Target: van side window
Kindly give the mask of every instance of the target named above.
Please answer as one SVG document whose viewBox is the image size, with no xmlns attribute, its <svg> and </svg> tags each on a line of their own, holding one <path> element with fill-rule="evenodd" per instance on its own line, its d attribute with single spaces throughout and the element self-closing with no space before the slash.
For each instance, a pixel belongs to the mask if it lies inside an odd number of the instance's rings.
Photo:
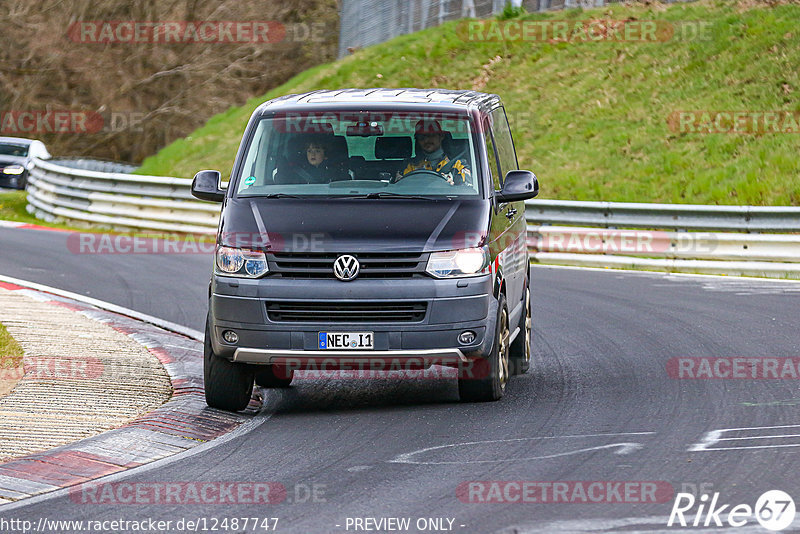
<svg viewBox="0 0 800 534">
<path fill-rule="evenodd" d="M 496 108 L 491 114 L 493 121 L 493 130 L 500 167 L 501 176 L 505 176 L 509 171 L 519 169 L 512 138 L 504 107 Z"/>
<path fill-rule="evenodd" d="M 494 190 L 500 190 L 502 187 L 502 176 L 498 170 L 497 157 L 491 131 L 491 126 L 488 119 L 484 121 L 484 132 L 487 156 L 493 184 Z"/>
</svg>

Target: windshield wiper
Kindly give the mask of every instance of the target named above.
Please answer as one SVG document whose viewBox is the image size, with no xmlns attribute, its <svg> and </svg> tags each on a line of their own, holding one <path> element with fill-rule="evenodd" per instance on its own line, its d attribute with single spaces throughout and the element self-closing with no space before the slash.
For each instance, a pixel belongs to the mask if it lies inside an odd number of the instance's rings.
<svg viewBox="0 0 800 534">
<path fill-rule="evenodd" d="M 434 200 L 434 199 L 428 196 L 404 194 L 389 192 L 381 191 L 379 192 L 373 192 L 366 194 L 362 196 L 355 196 L 350 198 L 358 198 L 371 199 L 388 198 L 411 199 Z"/>
<path fill-rule="evenodd" d="M 302 198 L 301 196 L 284 193 L 271 193 L 273 194 L 260 195 L 266 198 Z"/>
</svg>

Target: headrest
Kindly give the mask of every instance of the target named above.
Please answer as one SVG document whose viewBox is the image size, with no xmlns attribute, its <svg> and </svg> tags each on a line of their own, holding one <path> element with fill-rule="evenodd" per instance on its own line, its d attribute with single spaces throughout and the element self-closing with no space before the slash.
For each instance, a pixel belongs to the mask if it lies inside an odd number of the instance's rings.
<svg viewBox="0 0 800 534">
<path fill-rule="evenodd" d="M 326 136 L 325 142 L 327 143 L 328 152 L 326 154 L 329 159 L 336 160 L 346 160 L 349 156 L 348 145 L 344 136 Z"/>
<path fill-rule="evenodd" d="M 469 148 L 469 139 L 451 139 L 453 138 L 442 141 L 446 152 L 449 157 L 454 157 L 463 154 L 468 154 Z"/>
<path fill-rule="evenodd" d="M 412 153 L 412 142 L 411 138 L 405 136 L 401 137 L 377 137 L 375 143 L 375 156 L 379 159 L 403 159 L 411 157 Z"/>
</svg>

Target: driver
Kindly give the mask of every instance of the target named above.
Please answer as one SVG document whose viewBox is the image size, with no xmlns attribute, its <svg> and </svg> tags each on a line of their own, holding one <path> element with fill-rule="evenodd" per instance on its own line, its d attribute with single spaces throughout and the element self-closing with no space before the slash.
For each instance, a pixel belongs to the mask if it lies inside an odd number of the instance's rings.
<svg viewBox="0 0 800 534">
<path fill-rule="evenodd" d="M 471 172 L 465 159 L 459 157 L 453 161 L 446 155 L 442 147 L 442 142 L 446 134 L 442 129 L 440 123 L 435 120 L 422 120 L 417 122 L 415 129 L 415 135 L 416 145 L 418 149 L 416 157 L 404 161 L 405 168 L 397 173 L 397 181 L 401 179 L 410 173 L 417 170 L 429 170 L 437 172 L 451 185 L 460 185 L 467 184 L 471 176 Z"/>
</svg>

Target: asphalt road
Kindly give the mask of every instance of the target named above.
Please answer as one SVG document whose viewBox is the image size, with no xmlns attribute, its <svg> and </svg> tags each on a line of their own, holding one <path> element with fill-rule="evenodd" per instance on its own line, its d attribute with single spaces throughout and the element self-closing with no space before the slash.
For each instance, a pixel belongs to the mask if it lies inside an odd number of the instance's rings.
<svg viewBox="0 0 800 534">
<path fill-rule="evenodd" d="M 247 435 L 200 454 L 142 473 L 132 472 L 124 482 L 279 482 L 287 488 L 288 499 L 276 505 L 79 504 L 65 497 L 0 513 L 0 519 L 117 520 L 189 520 L 236 517 L 278 518 L 277 532 L 355 532 L 355 518 L 410 518 L 412 531 L 501 532 L 575 532 L 676 530 L 665 527 L 674 501 L 671 495 L 664 502 L 634 503 L 605 502 L 511 503 L 462 502 L 456 494 L 460 484 L 471 481 L 610 482 L 655 481 L 677 492 L 702 487 L 709 495 L 719 491 L 719 504 L 750 504 L 767 490 L 780 489 L 800 500 L 800 431 L 799 396 L 797 379 L 771 380 L 731 379 L 693 380 L 671 378 L 666 370 L 671 357 L 800 357 L 799 283 L 556 269 L 533 267 L 534 370 L 512 380 L 502 402 L 460 405 L 454 380 L 297 380 L 289 390 L 268 392 L 263 414 L 272 414 L 266 422 Z M 73 255 L 65 249 L 63 233 L 0 229 L 0 273 L 48 284 L 109 301 L 195 328 L 202 326 L 210 258 L 203 256 Z M 420 518 L 445 518 L 442 528 L 415 528 Z M 767 532 L 752 521 L 736 532 Z M 220 532 L 254 532 L 239 525 Z M 310 487 L 316 486 L 316 498 L 305 498 Z M 698 506 L 685 514 L 691 523 Z"/>
<path fill-rule="evenodd" d="M 102 300 L 161 318 L 203 332 L 207 308 L 207 293 L 212 263 L 212 254 L 192 253 L 201 248 L 188 245 L 180 249 L 186 254 L 105 253 L 109 250 L 122 251 L 134 247 L 134 241 L 104 242 L 90 234 L 81 247 L 80 233 L 70 232 L 0 228 L 0 274 L 51 286 Z M 152 243 L 160 241 L 141 239 L 142 250 L 151 250 Z"/>
</svg>

